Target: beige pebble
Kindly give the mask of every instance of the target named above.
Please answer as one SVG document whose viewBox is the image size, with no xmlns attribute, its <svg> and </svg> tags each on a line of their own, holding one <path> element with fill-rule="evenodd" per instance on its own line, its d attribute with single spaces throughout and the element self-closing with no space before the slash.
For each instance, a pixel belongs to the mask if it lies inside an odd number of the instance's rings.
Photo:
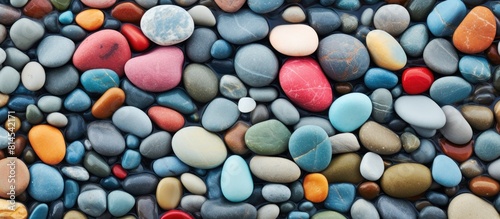
<svg viewBox="0 0 500 219">
<path fill-rule="evenodd" d="M 408 132 L 404 132 L 400 137 L 403 149 L 408 153 L 410 153 L 414 151 L 419 148 L 420 144 L 420 140 L 417 136 L 412 133 Z"/>
<path fill-rule="evenodd" d="M 21 79 L 22 83 L 26 88 L 27 89 L 31 91 L 36 91 L 42 88 L 45 83 L 46 77 L 45 71 L 42 65 L 37 62 L 28 62 L 24 67 L 21 73 Z"/>
<path fill-rule="evenodd" d="M 8 102 L 9 98 L 9 95 L 1 93 L 0 94 L 0 107 L 1 107 L 5 106 Z"/>
<path fill-rule="evenodd" d="M 332 147 L 332 152 L 333 154 L 337 154 L 349 152 L 354 152 L 360 149 L 360 145 L 358 140 L 356 136 L 354 134 L 350 133 L 340 133 L 329 137 Z"/>
<path fill-rule="evenodd" d="M 161 209 L 168 210 L 176 208 L 178 206 L 183 194 L 183 188 L 181 183 L 177 178 L 171 177 L 167 177 L 165 178 L 164 178 L 158 183 L 156 192 L 156 196 L 157 202 Z"/>
<path fill-rule="evenodd" d="M 207 192 L 207 188 L 203 180 L 197 176 L 191 173 L 183 173 L 180 178 L 181 181 L 185 188 L 191 193 L 197 195 L 203 195 Z"/>
<path fill-rule="evenodd" d="M 465 193 L 457 196 L 453 198 L 449 204 L 447 211 L 449 219 L 462 219 L 481 218 L 496 219 L 500 219 L 500 215 L 491 204 L 485 201 L 477 196 L 470 193 Z"/>
<path fill-rule="evenodd" d="M 381 187 L 385 193 L 393 197 L 400 198 L 407 198 L 415 196 L 420 194 L 426 191 L 431 186 L 432 182 L 432 178 L 430 170 L 425 166 L 421 164 L 413 163 L 402 163 L 390 167 L 385 171 L 380 181 Z"/>
<path fill-rule="evenodd" d="M 254 176 L 265 181 L 276 183 L 290 183 L 297 180 L 300 176 L 301 172 L 299 168 L 296 163 L 288 159 L 279 157 L 263 156 L 256 155 L 252 158 L 249 165 L 251 171 Z"/>
<path fill-rule="evenodd" d="M 465 119 L 469 123 L 471 127 L 477 130 L 482 131 L 488 129 L 493 125 L 494 121 L 494 117 L 493 113 L 490 108 L 484 106 L 474 105 L 465 105 L 461 107 L 460 111 Z"/>
<path fill-rule="evenodd" d="M 22 160 L 15 158 L 8 158 L 0 159 L 0 175 L 0 191 L 0 198 L 5 198 L 9 200 L 11 191 L 10 186 L 15 186 L 14 191 L 15 195 L 19 195 L 24 192 L 27 188 L 30 181 L 30 174 L 27 166 Z M 9 178 L 9 176 L 13 176 L 16 178 Z M 13 172 L 10 171 L 13 170 Z"/>
<path fill-rule="evenodd" d="M 188 10 L 188 12 L 196 25 L 212 27 L 216 25 L 216 20 L 213 14 L 208 7 L 207 7 L 203 5 L 197 5 Z"/>
<path fill-rule="evenodd" d="M 269 39 L 272 47 L 282 54 L 290 56 L 307 56 L 315 52 L 318 47 L 319 43 L 318 35 L 315 30 L 311 27 L 307 25 L 301 24 L 289 24 L 287 25 L 279 25 L 272 29 L 269 35 Z"/>
<path fill-rule="evenodd" d="M 87 219 L 87 216 L 81 212 L 79 211 L 73 210 L 68 211 L 64 216 L 63 219 Z"/>
<path fill-rule="evenodd" d="M 288 22 L 293 23 L 300 23 L 306 20 L 306 15 L 302 9 L 298 6 L 291 6 L 289 7 L 283 11 L 282 16 L 283 19 Z"/>
<path fill-rule="evenodd" d="M 11 200 L 1 199 L 0 200 L 0 218 L 3 219 L 25 219 L 28 217 L 28 213 L 25 205 L 19 202 L 15 202 L 12 206 Z"/>
<path fill-rule="evenodd" d="M 401 141 L 398 135 L 389 129 L 383 126 L 376 122 L 368 121 L 360 128 L 359 135 L 360 140 L 363 146 L 369 150 L 373 152 L 377 153 L 381 155 L 389 155 L 394 154 L 400 151 L 402 146 Z"/>
</svg>

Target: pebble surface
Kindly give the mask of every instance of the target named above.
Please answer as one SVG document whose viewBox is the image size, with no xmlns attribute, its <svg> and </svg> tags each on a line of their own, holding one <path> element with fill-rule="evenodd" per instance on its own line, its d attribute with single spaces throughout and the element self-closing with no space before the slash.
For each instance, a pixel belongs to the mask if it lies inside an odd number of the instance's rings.
<svg viewBox="0 0 500 219">
<path fill-rule="evenodd" d="M 500 6 L 496 1 L 466 0 L 313 0 L 309 1 L 227 0 L 202 1 L 188 0 L 29 0 L 2 0 L 0 6 L 0 160 L 0 218 L 12 219 L 45 218 L 156 218 L 161 219 L 228 218 L 310 218 L 314 219 L 363 218 L 500 218 L 500 98 L 500 57 L 498 50 Z"/>
</svg>

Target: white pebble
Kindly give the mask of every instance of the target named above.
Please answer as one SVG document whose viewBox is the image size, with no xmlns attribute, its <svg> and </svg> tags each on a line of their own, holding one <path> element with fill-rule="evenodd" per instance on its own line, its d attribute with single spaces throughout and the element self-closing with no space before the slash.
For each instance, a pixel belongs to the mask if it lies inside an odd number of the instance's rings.
<svg viewBox="0 0 500 219">
<path fill-rule="evenodd" d="M 46 119 L 49 124 L 56 127 L 61 128 L 66 126 L 68 122 L 68 121 L 67 117 L 63 114 L 58 112 L 53 112 L 48 115 Z"/>
<path fill-rule="evenodd" d="M 361 161 L 360 168 L 360 172 L 362 176 L 366 179 L 371 181 L 375 181 L 379 179 L 382 175 L 384 171 L 384 164 L 382 159 L 381 156 L 375 153 L 371 152 L 367 152 L 363 157 Z"/>
<path fill-rule="evenodd" d="M 249 97 L 242 97 L 238 102 L 238 108 L 241 113 L 248 113 L 252 111 L 256 108 L 256 101 L 253 99 Z"/>
</svg>

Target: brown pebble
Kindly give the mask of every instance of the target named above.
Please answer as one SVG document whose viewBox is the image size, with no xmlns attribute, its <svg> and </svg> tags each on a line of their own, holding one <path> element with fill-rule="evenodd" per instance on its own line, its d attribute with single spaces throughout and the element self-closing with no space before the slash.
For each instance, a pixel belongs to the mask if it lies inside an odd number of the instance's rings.
<svg viewBox="0 0 500 219">
<path fill-rule="evenodd" d="M 9 117 L 5 122 L 4 127 L 9 133 L 16 133 L 21 127 L 21 122 L 20 118 L 16 116 L 11 116 L 13 117 Z"/>
<path fill-rule="evenodd" d="M 482 166 L 479 164 L 477 160 L 473 159 L 470 159 L 460 164 L 460 169 L 463 175 L 467 178 L 472 178 L 478 176 L 482 174 L 484 170 Z"/>
<path fill-rule="evenodd" d="M 0 218 L 3 219 L 24 219 L 28 218 L 28 213 L 27 209 L 25 205 L 19 202 L 15 202 L 14 212 L 10 207 L 11 205 L 10 200 L 2 199 L 0 199 Z"/>
<path fill-rule="evenodd" d="M 424 200 L 423 201 L 419 201 L 415 202 L 415 208 L 419 211 L 426 207 L 431 206 L 432 206 L 432 203 L 428 202 L 430 201 Z"/>
<path fill-rule="evenodd" d="M 500 63 L 500 56 L 498 52 L 497 46 L 499 46 L 495 43 L 492 43 L 485 52 L 488 59 L 491 63 L 495 65 L 499 65 Z"/>
<path fill-rule="evenodd" d="M 373 182 L 362 182 L 358 187 L 358 192 L 364 199 L 371 200 L 377 197 L 380 193 L 380 187 L 377 183 Z"/>
<path fill-rule="evenodd" d="M 5 154 L 6 153 L 2 150 L 0 150 L 0 160 L 6 157 Z"/>
<path fill-rule="evenodd" d="M 245 143 L 245 139 L 244 138 L 245 134 L 249 127 L 250 126 L 246 123 L 242 121 L 239 121 L 229 129 L 226 133 L 224 137 L 224 141 L 229 149 L 234 153 L 239 155 L 243 155 L 247 153 L 249 150 Z"/>
<path fill-rule="evenodd" d="M 122 106 L 125 100 L 125 94 L 123 90 L 119 88 L 114 87 L 109 89 L 96 101 L 92 107 L 91 112 L 94 117 L 101 119 L 105 119 L 111 116 L 118 108 Z"/>
<path fill-rule="evenodd" d="M 53 10 L 53 6 L 49 0 L 31 0 L 25 5 L 23 9 L 24 15 L 37 19 L 38 19 L 42 18 Z"/>
<path fill-rule="evenodd" d="M 12 195 L 18 195 L 24 192 L 27 188 L 30 181 L 30 174 L 28 168 L 25 163 L 21 159 L 11 157 L 0 160 L 0 177 L 0 194 L 0 198 L 10 199 Z M 13 191 L 11 186 L 15 186 L 14 187 Z"/>
<path fill-rule="evenodd" d="M 26 164 L 31 164 L 35 162 L 37 158 L 36 159 L 36 155 L 34 151 L 30 146 L 29 148 L 28 148 L 24 151 L 23 160 L 24 160 Z"/>
<path fill-rule="evenodd" d="M 0 107 L 4 107 L 8 102 L 9 100 L 9 95 L 0 93 Z"/>
<path fill-rule="evenodd" d="M 354 153 L 347 153 L 336 156 L 332 159 L 329 165 L 322 173 L 327 178 L 329 183 L 343 182 L 347 182 L 357 184 L 363 181 L 363 178 L 360 172 L 360 168 L 361 158 L 358 154 Z"/>
<path fill-rule="evenodd" d="M 348 82 L 339 82 L 341 83 L 336 83 L 335 85 L 335 89 L 338 93 L 342 94 L 346 94 L 351 92 L 353 88 L 352 84 Z"/>
<path fill-rule="evenodd" d="M 17 135 L 14 141 L 14 155 L 15 157 L 19 157 L 21 156 L 23 151 L 26 146 L 27 140 L 25 136 L 21 135 Z"/>
<path fill-rule="evenodd" d="M 477 130 L 482 131 L 488 129 L 493 125 L 494 121 L 494 117 L 493 113 L 490 108 L 484 106 L 474 105 L 465 105 L 461 107 L 460 111 L 466 120 L 471 126 L 473 128 Z"/>
<path fill-rule="evenodd" d="M 497 124 L 497 127 L 500 123 L 500 101 L 497 101 L 494 107 L 494 112 Z"/>
<path fill-rule="evenodd" d="M 472 179 L 469 183 L 469 189 L 475 194 L 482 197 L 491 197 L 495 196 L 499 193 L 500 189 L 500 184 L 495 180 L 489 177 L 485 176 L 477 176 Z"/>
<path fill-rule="evenodd" d="M 444 189 L 446 195 L 450 197 L 455 196 L 457 193 L 459 189 L 459 187 L 457 186 L 453 187 L 448 187 Z"/>
<path fill-rule="evenodd" d="M 21 11 L 8 5 L 0 4 L 0 24 L 6 25 L 9 26 L 11 25 L 21 17 Z"/>
</svg>

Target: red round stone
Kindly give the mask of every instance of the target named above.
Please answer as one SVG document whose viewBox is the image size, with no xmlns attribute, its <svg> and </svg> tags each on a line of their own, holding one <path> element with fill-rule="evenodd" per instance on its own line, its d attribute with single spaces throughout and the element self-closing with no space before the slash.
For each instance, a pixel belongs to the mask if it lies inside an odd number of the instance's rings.
<svg viewBox="0 0 500 219">
<path fill-rule="evenodd" d="M 320 112 L 329 108 L 333 100 L 333 94 L 331 86 L 328 80 L 317 61 L 308 57 L 303 57 L 299 58 L 290 58 L 284 63 L 279 73 L 279 81 L 282 88 L 287 97 L 294 103 L 304 109 L 314 112 Z"/>
<path fill-rule="evenodd" d="M 444 154 L 448 156 L 454 160 L 458 162 L 463 162 L 470 158 L 472 155 L 473 151 L 473 147 L 474 141 L 472 140 L 466 144 L 464 145 L 458 145 L 451 142 L 443 138 L 439 140 L 439 144 L 441 149 Z"/>
<path fill-rule="evenodd" d="M 402 85 L 405 92 L 409 94 L 419 94 L 424 92 L 428 90 L 432 84 L 434 80 L 434 78 L 433 74 L 428 68 L 424 67 L 412 67 L 405 70 L 402 75 Z"/>
<path fill-rule="evenodd" d="M 124 24 L 123 24 L 120 31 L 125 37 L 134 51 L 140 52 L 146 50 L 150 45 L 149 39 L 148 39 L 138 27 L 132 24 L 126 23 Z"/>
<path fill-rule="evenodd" d="M 182 114 L 172 109 L 166 107 L 158 106 L 154 106 L 149 109 L 147 113 L 150 119 L 159 127 L 164 130 L 171 132 L 175 132 L 182 128 L 184 126 L 185 120 Z"/>
<path fill-rule="evenodd" d="M 194 217 L 190 215 L 190 214 L 180 210 L 173 209 L 168 211 L 164 214 L 162 215 L 160 219 L 194 219 Z"/>
<path fill-rule="evenodd" d="M 123 167 L 119 164 L 117 164 L 112 167 L 112 172 L 114 176 L 122 180 L 126 178 L 128 174 L 124 168 L 123 170 Z"/>
<path fill-rule="evenodd" d="M 113 8 L 111 12 L 111 16 L 122 22 L 127 22 L 132 23 L 139 24 L 143 14 L 144 14 L 144 10 L 139 6 L 131 2 L 125 2 L 118 4 Z"/>
</svg>

